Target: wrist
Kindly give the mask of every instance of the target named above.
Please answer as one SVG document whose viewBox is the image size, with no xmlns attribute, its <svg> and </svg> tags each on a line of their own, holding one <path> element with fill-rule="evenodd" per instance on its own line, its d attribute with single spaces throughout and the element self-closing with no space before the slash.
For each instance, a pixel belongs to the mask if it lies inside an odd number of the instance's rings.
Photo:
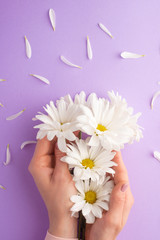
<svg viewBox="0 0 160 240">
<path fill-rule="evenodd" d="M 53 235 L 57 237 L 68 238 L 77 238 L 77 219 L 73 217 L 70 217 L 69 215 L 69 219 L 64 219 L 64 216 L 60 221 L 57 219 L 53 220 L 55 221 L 50 221 L 48 232 Z"/>
<path fill-rule="evenodd" d="M 94 233 L 93 235 L 86 239 L 89 240 L 98 240 L 96 239 L 101 240 L 116 240 L 117 235 L 116 235 L 115 231 L 103 229 L 104 230 L 94 232 Z"/>
</svg>

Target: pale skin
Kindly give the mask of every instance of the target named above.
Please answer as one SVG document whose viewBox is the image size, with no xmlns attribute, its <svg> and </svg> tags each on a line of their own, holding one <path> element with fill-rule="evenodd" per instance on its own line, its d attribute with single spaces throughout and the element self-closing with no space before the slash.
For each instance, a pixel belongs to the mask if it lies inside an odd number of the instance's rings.
<svg viewBox="0 0 160 240">
<path fill-rule="evenodd" d="M 77 238 L 77 219 L 71 216 L 70 208 L 71 208 L 73 204 L 70 200 L 71 196 L 77 193 L 73 180 L 66 163 L 59 161 L 65 154 L 59 151 L 55 138 L 53 141 L 48 141 L 46 137 L 41 140 L 38 140 L 34 154 L 28 168 L 43 199 L 47 209 L 49 218 L 49 233 L 62 238 Z M 134 201 L 130 188 L 127 171 L 122 159 L 121 153 L 117 152 L 114 160 L 118 165 L 116 168 L 116 173 L 114 177 L 115 186 L 112 192 L 110 202 L 110 208 L 108 212 L 104 212 L 102 219 L 96 219 L 95 224 L 86 224 L 86 240 L 115 240 L 120 231 L 122 230 L 127 220 Z"/>
</svg>

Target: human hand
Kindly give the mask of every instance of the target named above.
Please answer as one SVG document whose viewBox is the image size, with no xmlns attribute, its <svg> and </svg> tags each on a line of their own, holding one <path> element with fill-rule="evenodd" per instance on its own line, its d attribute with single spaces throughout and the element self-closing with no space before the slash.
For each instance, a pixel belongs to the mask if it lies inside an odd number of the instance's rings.
<svg viewBox="0 0 160 240">
<path fill-rule="evenodd" d="M 71 175 L 68 169 L 68 165 L 60 160 L 65 154 L 60 151 L 57 146 L 56 142 L 56 138 L 52 141 L 48 141 L 46 137 L 41 140 L 38 140 L 34 154 L 32 159 L 29 165 L 29 171 L 33 177 L 36 185 L 43 199 L 48 211 L 49 220 L 50 224 L 48 232 L 58 237 L 69 238 L 77 238 L 77 219 L 71 216 L 70 207 L 71 209 L 72 203 L 70 200 L 70 196 L 77 194 L 77 192 Z"/>
<path fill-rule="evenodd" d="M 87 224 L 86 225 L 86 240 L 115 240 L 117 236 L 124 226 L 127 220 L 130 211 L 134 201 L 132 194 L 130 189 L 128 176 L 126 168 L 123 162 L 122 157 L 120 152 L 117 152 L 114 158 L 114 163 L 115 161 L 118 165 L 115 169 L 115 174 L 114 178 L 115 186 L 111 194 L 110 201 L 109 210 L 108 212 L 104 212 L 102 218 L 100 219 L 97 218 L 94 224 L 93 225 Z"/>
</svg>

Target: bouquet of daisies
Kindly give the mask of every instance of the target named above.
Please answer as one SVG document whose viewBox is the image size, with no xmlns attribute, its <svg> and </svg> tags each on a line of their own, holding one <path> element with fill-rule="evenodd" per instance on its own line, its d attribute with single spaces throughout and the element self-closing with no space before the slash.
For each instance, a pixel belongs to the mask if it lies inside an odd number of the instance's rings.
<svg viewBox="0 0 160 240">
<path fill-rule="evenodd" d="M 47 114 L 39 113 L 35 118 L 43 123 L 36 126 L 39 130 L 37 134 L 37 139 L 41 139 L 46 136 L 51 141 L 56 136 L 59 149 L 67 154 L 60 160 L 67 163 L 73 174 L 73 179 L 78 192 L 77 195 L 71 196 L 70 200 L 74 203 L 71 209 L 71 216 L 78 217 L 80 212 L 85 219 L 86 223 L 93 224 L 96 218 L 101 218 L 103 210 L 107 211 L 109 208 L 109 203 L 110 195 L 114 186 L 113 180 L 111 180 L 110 175 L 114 175 L 115 172 L 113 168 L 116 164 L 113 160 L 116 153 L 115 152 L 123 148 L 125 143 L 132 143 L 134 140 L 139 141 L 142 136 L 141 127 L 136 123 L 141 113 L 133 115 L 133 109 L 127 106 L 127 101 L 117 93 L 112 92 L 108 92 L 108 99 L 102 98 L 98 98 L 95 93 L 90 94 L 86 99 L 86 95 L 83 91 L 79 94 L 76 94 L 73 100 L 69 94 L 57 100 L 55 105 L 52 101 L 43 108 Z M 77 138 L 74 133 L 75 131 L 79 131 L 85 135 L 86 139 Z"/>
</svg>

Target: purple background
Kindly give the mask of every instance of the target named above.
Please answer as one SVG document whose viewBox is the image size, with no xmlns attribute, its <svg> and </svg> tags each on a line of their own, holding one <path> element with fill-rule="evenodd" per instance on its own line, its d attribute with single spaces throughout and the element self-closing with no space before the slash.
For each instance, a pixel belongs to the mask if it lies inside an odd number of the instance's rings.
<svg viewBox="0 0 160 240">
<path fill-rule="evenodd" d="M 28 166 L 34 151 L 34 145 L 27 146 L 21 152 L 20 145 L 24 140 L 34 140 L 37 132 L 33 128 L 35 123 L 31 120 L 37 111 L 41 111 L 43 105 L 68 93 L 72 95 L 83 90 L 87 93 L 96 92 L 98 96 L 105 97 L 108 90 L 115 90 L 127 99 L 129 105 L 134 107 L 135 112 L 143 112 L 139 122 L 144 128 L 144 137 L 140 142 L 129 145 L 122 151 L 125 163 L 127 167 L 135 202 L 126 226 L 120 234 L 118 240 L 128 239 L 133 240 L 141 240 L 160 239 L 160 233 L 159 229 L 160 215 L 159 205 L 160 201 L 160 163 L 152 157 L 153 150 L 160 150 L 160 102 L 158 98 L 152 112 L 150 108 L 150 101 L 154 92 L 160 89 L 157 83 L 160 79 L 160 0 L 136 0 L 132 1 L 124 0 L 90 0 L 86 1 L 76 0 L 49 0 L 45 1 L 39 0 L 29 0 L 25 1 L 15 0 L 0 0 L 0 77 L 8 80 L 0 84 L 0 102 L 4 103 L 4 108 L 0 108 L 0 183 L 6 187 L 6 191 L 0 189 L 0 240 L 43 240 L 48 226 L 48 219 L 46 209 L 28 171 Z M 147 55 L 143 59 L 122 59 L 119 55 L 123 50 Z M 61 54 L 76 64 L 83 66 L 82 70 L 68 67 L 58 59 Z M 56 11 L 56 32 L 52 30 L 48 16 L 49 7 Z M 31 60 L 26 58 L 25 52 L 24 35 L 29 39 L 33 52 Z M 88 34 L 93 50 L 93 61 L 88 61 L 86 54 L 86 38 Z M 9 142 L 12 156 L 10 165 L 4 166 L 6 146 Z M 113 40 L 102 32 L 97 25 L 100 21 L 113 33 Z M 50 80 L 51 86 L 47 85 L 29 75 L 30 73 L 42 75 Z M 21 116 L 13 121 L 6 121 L 5 118 L 23 109 L 27 109 Z"/>
</svg>

